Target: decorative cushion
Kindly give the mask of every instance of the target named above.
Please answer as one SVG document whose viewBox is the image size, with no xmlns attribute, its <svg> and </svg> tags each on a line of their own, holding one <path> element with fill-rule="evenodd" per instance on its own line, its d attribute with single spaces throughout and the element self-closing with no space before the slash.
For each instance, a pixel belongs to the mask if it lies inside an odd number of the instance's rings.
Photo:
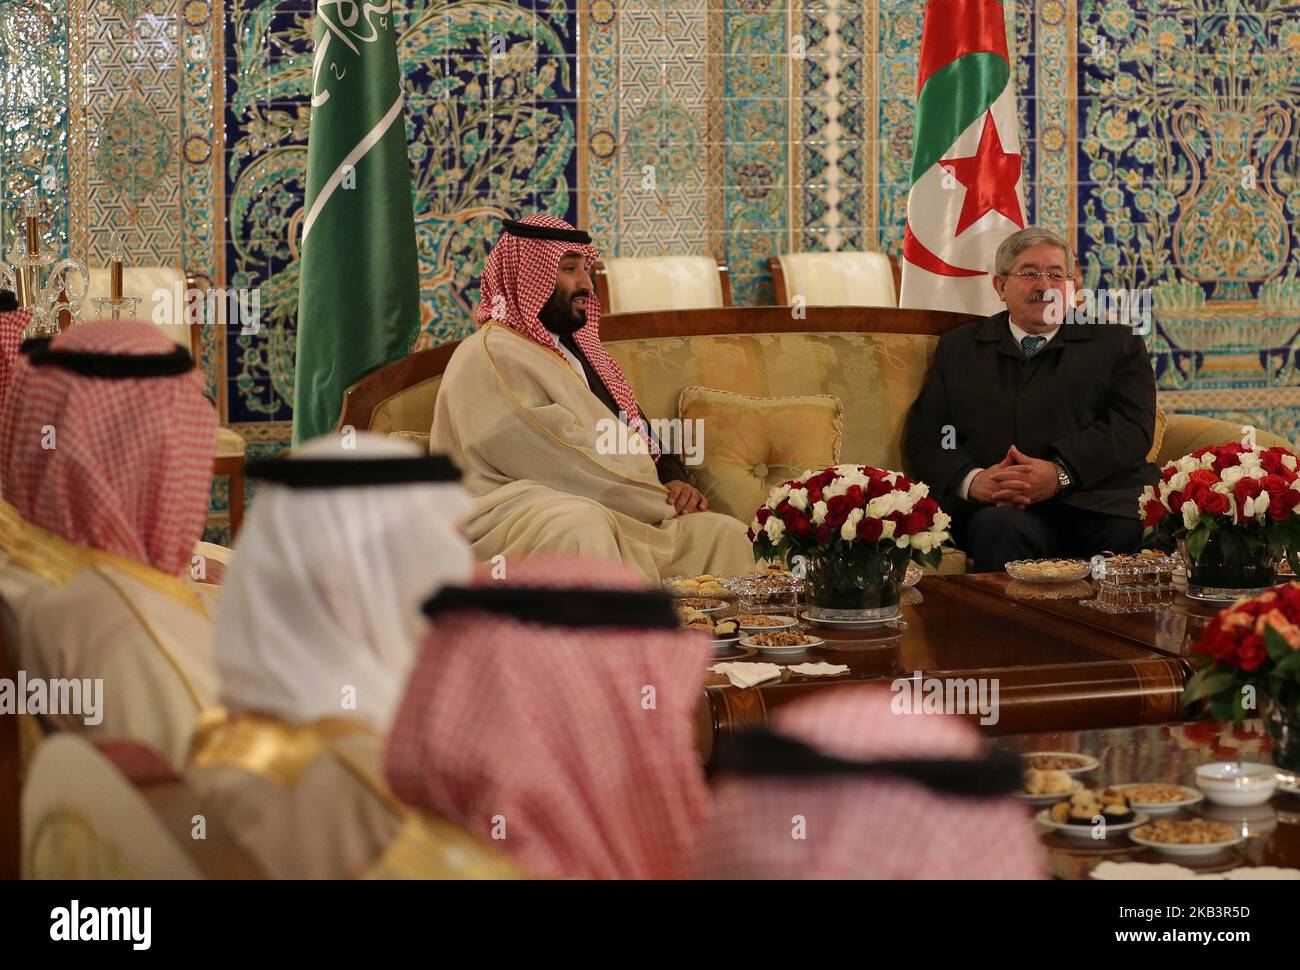
<svg viewBox="0 0 1300 970">
<path fill-rule="evenodd" d="M 779 398 L 762 398 L 694 386 L 681 391 L 678 409 L 682 421 L 702 421 L 702 439 L 698 431 L 694 440 L 702 449 L 703 463 L 687 467 L 696 485 L 709 501 L 710 509 L 749 522 L 773 487 L 810 469 L 819 469 L 839 462 L 843 417 L 843 410 L 838 399 L 827 394 Z"/>
<path fill-rule="evenodd" d="M 604 309 L 607 313 L 618 313 L 695 308 L 723 307 L 723 297 L 717 260 L 710 256 L 673 256 L 613 258 L 603 260 L 609 288 L 610 307 Z"/>
<path fill-rule="evenodd" d="M 1156 462 L 1160 452 L 1168 421 L 1168 417 L 1162 409 L 1157 408 L 1155 418 L 1155 426 L 1152 446 L 1145 458 L 1147 462 Z"/>
<path fill-rule="evenodd" d="M 886 254 L 878 252 L 838 251 L 830 252 L 787 253 L 778 255 L 785 281 L 788 302 L 793 303 L 796 296 L 803 296 L 806 306 L 897 306 L 892 264 Z"/>
<path fill-rule="evenodd" d="M 882 333 L 793 333 L 726 334 L 635 339 L 606 342 L 607 351 L 621 364 L 647 417 L 674 417 L 682 388 L 697 385 L 759 397 L 780 397 L 819 394 L 834 394 L 841 402 L 845 418 L 841 461 L 904 471 L 900 446 L 907 412 L 919 394 L 938 340 L 932 336 Z"/>
<path fill-rule="evenodd" d="M 1199 415 L 1177 413 L 1169 415 L 1158 455 L 1154 462 L 1160 465 L 1179 458 L 1207 445 L 1218 445 L 1242 441 L 1241 423 Z M 1284 447 L 1295 451 L 1294 445 L 1280 436 L 1260 428 L 1256 432 L 1256 442 L 1259 448 Z"/>
</svg>

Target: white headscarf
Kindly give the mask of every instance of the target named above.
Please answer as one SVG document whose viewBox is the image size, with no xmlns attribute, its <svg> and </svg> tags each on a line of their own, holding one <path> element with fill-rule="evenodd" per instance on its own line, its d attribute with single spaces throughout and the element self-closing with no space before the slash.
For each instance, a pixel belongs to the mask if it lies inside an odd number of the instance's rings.
<svg viewBox="0 0 1300 970">
<path fill-rule="evenodd" d="M 234 550 L 215 615 L 215 656 L 221 680 L 221 701 L 229 710 L 264 713 L 297 724 L 328 716 L 352 716 L 385 731 L 397 706 L 424 627 L 421 603 L 444 585 L 468 583 L 473 569 L 472 552 L 458 526 L 470 509 L 471 499 L 459 484 L 450 482 L 294 489 L 269 482 L 260 487 Z M 423 453 L 416 445 L 369 433 L 357 433 L 354 448 L 346 448 L 342 436 L 332 435 L 303 444 L 291 458 L 377 459 L 417 457 Z"/>
</svg>

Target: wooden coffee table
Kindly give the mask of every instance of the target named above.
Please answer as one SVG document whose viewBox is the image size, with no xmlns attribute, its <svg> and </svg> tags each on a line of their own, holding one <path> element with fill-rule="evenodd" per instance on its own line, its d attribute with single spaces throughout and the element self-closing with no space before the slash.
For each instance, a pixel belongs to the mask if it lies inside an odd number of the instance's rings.
<svg viewBox="0 0 1300 970">
<path fill-rule="evenodd" d="M 1189 646 L 1217 608 L 1178 597 L 1176 602 L 1144 614 L 1111 616 L 1078 604 L 1075 600 L 1022 599 L 1003 573 L 925 577 L 905 598 L 902 612 L 905 628 L 855 632 L 814 629 L 827 643 L 793 658 L 722 656 L 718 658 L 768 661 L 784 666 L 820 660 L 849 666 L 849 672 L 836 677 L 812 677 L 784 671 L 781 680 L 746 689 L 732 687 L 723 675 L 710 673 L 695 725 L 702 755 L 707 763 L 716 742 L 740 730 L 766 722 L 770 710 L 811 693 L 871 682 L 886 684 L 918 673 L 923 677 L 997 680 L 999 702 L 996 723 L 979 725 L 989 735 L 1165 723 L 1183 719 L 1177 700 L 1192 669 L 1188 662 Z M 979 724 L 978 713 L 966 715 Z"/>
</svg>

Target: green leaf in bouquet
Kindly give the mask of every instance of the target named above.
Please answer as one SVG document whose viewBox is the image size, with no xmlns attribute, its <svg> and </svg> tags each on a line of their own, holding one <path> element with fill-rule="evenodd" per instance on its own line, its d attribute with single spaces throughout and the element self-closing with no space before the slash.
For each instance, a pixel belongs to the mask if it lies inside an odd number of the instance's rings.
<svg viewBox="0 0 1300 970">
<path fill-rule="evenodd" d="M 1264 637 L 1264 644 L 1270 660 L 1276 664 L 1295 653 L 1282 635 L 1270 625 L 1265 628 Z"/>
<path fill-rule="evenodd" d="M 1219 695 L 1212 699 L 1210 703 L 1210 708 L 1211 716 L 1215 721 L 1224 722 L 1232 719 L 1232 699 L 1224 695 Z"/>
<path fill-rule="evenodd" d="M 1199 561 L 1209 537 L 1209 530 L 1198 526 L 1189 533 L 1187 539 L 1187 544 L 1188 554 L 1194 562 Z"/>
<path fill-rule="evenodd" d="M 1300 682 L 1300 650 L 1288 650 L 1288 654 L 1280 659 L 1274 658 L 1275 665 L 1271 673 L 1281 677 L 1285 680 L 1290 678 L 1294 675 Z M 1275 633 L 1270 627 L 1268 633 Z M 1272 653 L 1270 648 L 1270 657 Z"/>
<path fill-rule="evenodd" d="M 1222 692 L 1231 688 L 1235 681 L 1235 673 L 1212 666 L 1196 672 L 1188 681 L 1180 698 L 1180 705 L 1187 707 L 1199 700 L 1209 697 L 1221 696 Z"/>
</svg>

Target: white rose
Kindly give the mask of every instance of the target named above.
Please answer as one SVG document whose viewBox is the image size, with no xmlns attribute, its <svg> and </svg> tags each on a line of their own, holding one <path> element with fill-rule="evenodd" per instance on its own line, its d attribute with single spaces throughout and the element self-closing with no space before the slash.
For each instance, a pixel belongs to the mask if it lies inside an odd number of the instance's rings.
<svg viewBox="0 0 1300 970">
<path fill-rule="evenodd" d="M 942 531 L 947 530 L 952 521 L 950 516 L 946 513 L 942 511 L 937 511 L 933 517 L 932 528 L 937 531 Z"/>
<path fill-rule="evenodd" d="M 1261 479 L 1268 473 L 1260 466 L 1256 465 L 1247 468 L 1247 477 L 1255 479 Z"/>
<path fill-rule="evenodd" d="M 1254 498 L 1254 517 L 1258 518 L 1264 516 L 1268 511 L 1270 500 L 1269 493 L 1263 492 Z"/>
<path fill-rule="evenodd" d="M 896 524 L 891 520 L 884 520 L 882 523 L 882 528 L 881 539 L 889 539 L 894 537 L 895 527 Z"/>
<path fill-rule="evenodd" d="M 1173 462 L 1179 471 L 1189 473 L 1193 471 L 1198 470 L 1202 467 L 1199 459 L 1189 456 L 1185 456 Z"/>
<path fill-rule="evenodd" d="M 857 538 L 856 533 L 856 527 L 852 520 L 847 519 L 841 528 L 841 538 L 846 541 L 853 541 Z"/>
<path fill-rule="evenodd" d="M 893 497 L 894 493 L 886 493 L 885 495 L 877 496 L 869 501 L 867 507 L 867 511 L 870 516 L 878 518 L 883 518 L 894 510 L 894 501 Z"/>
<path fill-rule="evenodd" d="M 911 537 L 912 541 L 912 548 L 923 554 L 928 553 L 933 547 L 935 543 L 934 536 L 928 532 L 921 532 Z"/>
<path fill-rule="evenodd" d="M 827 499 L 845 494 L 850 484 L 845 478 L 841 477 L 833 482 L 823 490 L 823 496 Z"/>
<path fill-rule="evenodd" d="M 783 501 L 787 499 L 791 491 L 791 485 L 785 484 L 775 488 L 769 496 L 767 504 L 773 509 Z"/>
<path fill-rule="evenodd" d="M 915 501 L 928 496 L 930 490 L 928 484 L 921 482 L 913 484 L 908 491 L 908 496 Z"/>
<path fill-rule="evenodd" d="M 1200 468 L 1211 469 L 1216 461 L 1216 456 L 1211 452 L 1208 452 L 1199 458 Z"/>
<path fill-rule="evenodd" d="M 763 528 L 763 530 L 771 542 L 776 543 L 781 539 L 784 531 L 784 526 L 782 521 L 779 516 L 773 515 L 768 518 Z"/>
<path fill-rule="evenodd" d="M 1289 470 L 1296 471 L 1297 467 L 1297 461 L 1296 456 L 1289 454 L 1284 454 L 1281 458 L 1281 464 Z"/>
<path fill-rule="evenodd" d="M 1181 492 L 1185 490 L 1189 482 L 1189 477 L 1187 472 L 1183 471 L 1179 471 L 1168 481 L 1169 492 L 1177 491 Z"/>
<path fill-rule="evenodd" d="M 1258 453 L 1252 451 L 1250 452 L 1242 452 L 1239 456 L 1239 466 L 1248 469 L 1260 467 L 1260 457 Z M 1203 457 L 1209 458 L 1211 456 L 1207 455 Z M 1212 459 L 1209 464 L 1213 464 Z"/>
<path fill-rule="evenodd" d="M 1189 500 L 1182 503 L 1181 510 L 1185 528 L 1190 529 L 1194 528 L 1199 521 L 1200 515 L 1200 511 L 1194 502 Z"/>
<path fill-rule="evenodd" d="M 799 488 L 791 490 L 788 499 L 790 505 L 797 510 L 804 510 L 808 509 L 807 490 Z"/>
<path fill-rule="evenodd" d="M 911 544 L 912 536 L 904 535 L 895 538 L 895 543 L 898 548 L 906 548 Z"/>
<path fill-rule="evenodd" d="M 853 526 L 856 530 L 856 526 L 864 517 L 864 513 L 862 509 L 855 508 L 851 510 L 846 517 L 846 524 Z"/>
<path fill-rule="evenodd" d="M 813 524 L 819 525 L 823 523 L 828 511 L 828 507 L 825 501 L 818 501 L 813 505 L 812 514 L 812 520 Z"/>
<path fill-rule="evenodd" d="M 1238 465 L 1226 468 L 1220 473 L 1221 484 L 1225 486 L 1230 490 L 1232 485 L 1241 479 L 1246 475 L 1246 469 Z M 1218 490 L 1219 486 L 1217 485 L 1212 488 Z"/>
</svg>

